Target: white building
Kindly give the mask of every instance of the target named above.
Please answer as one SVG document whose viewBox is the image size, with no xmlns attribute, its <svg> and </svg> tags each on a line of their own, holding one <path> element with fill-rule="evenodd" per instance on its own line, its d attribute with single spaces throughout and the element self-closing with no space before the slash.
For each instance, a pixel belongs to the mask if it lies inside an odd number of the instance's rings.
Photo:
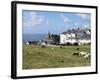
<svg viewBox="0 0 100 80">
<path fill-rule="evenodd" d="M 66 31 L 60 34 L 60 44 L 64 44 L 71 43 L 71 44 L 78 43 L 79 45 L 83 44 L 87 44 L 91 42 L 91 32 L 88 30 L 84 31 L 84 30 L 75 29 L 77 30 L 74 29 L 72 30 Z"/>
</svg>

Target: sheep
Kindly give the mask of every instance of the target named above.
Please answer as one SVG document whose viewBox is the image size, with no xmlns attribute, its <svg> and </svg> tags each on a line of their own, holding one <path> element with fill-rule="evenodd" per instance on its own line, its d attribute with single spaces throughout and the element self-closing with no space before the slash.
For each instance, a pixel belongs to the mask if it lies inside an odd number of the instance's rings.
<svg viewBox="0 0 100 80">
<path fill-rule="evenodd" d="M 56 48 L 51 48 L 53 50 Z"/>
<path fill-rule="evenodd" d="M 79 56 L 79 52 L 75 52 L 74 54 L 73 52 L 73 56 L 76 56 L 74 55 L 78 56 Z"/>
<path fill-rule="evenodd" d="M 63 48 L 61 45 L 60 48 Z"/>
<path fill-rule="evenodd" d="M 59 45 L 60 48 L 65 48 L 61 45 Z"/>
<path fill-rule="evenodd" d="M 79 52 L 79 56 L 85 56 L 87 53 L 88 52 Z"/>
<path fill-rule="evenodd" d="M 81 48 L 76 48 L 76 50 L 79 50 Z"/>
<path fill-rule="evenodd" d="M 46 47 L 46 44 L 45 43 L 41 43 L 41 47 L 44 48 Z"/>
<path fill-rule="evenodd" d="M 90 58 L 91 54 L 87 53 L 88 54 L 84 55 L 85 60 L 86 59 Z"/>
</svg>

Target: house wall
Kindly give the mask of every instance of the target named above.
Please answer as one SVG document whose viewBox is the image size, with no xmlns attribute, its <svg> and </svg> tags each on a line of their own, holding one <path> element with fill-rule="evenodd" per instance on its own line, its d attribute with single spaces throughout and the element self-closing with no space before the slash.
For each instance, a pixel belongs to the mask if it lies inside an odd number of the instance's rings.
<svg viewBox="0 0 100 80">
<path fill-rule="evenodd" d="M 67 34 L 66 35 L 64 34 L 60 34 L 60 42 L 61 44 L 65 44 L 65 43 L 69 42 L 73 44 L 73 43 L 78 42 L 80 44 L 78 45 L 90 43 L 92 41 L 88 39 L 79 39 L 78 41 L 75 39 L 69 39 L 71 38 L 75 38 L 75 34 L 69 34 L 71 35 Z"/>
<path fill-rule="evenodd" d="M 76 39 L 68 39 L 71 38 L 72 36 L 75 37 L 75 35 L 74 34 L 68 35 L 70 34 L 64 35 L 66 34 L 60 34 L 60 43 L 63 44 L 69 42 L 73 44 L 73 43 L 77 42 Z"/>
<path fill-rule="evenodd" d="M 75 38 L 75 34 L 71 33 L 71 37 Z"/>
<path fill-rule="evenodd" d="M 62 44 L 66 43 L 66 35 L 62 34 L 60 34 L 60 43 Z"/>
<path fill-rule="evenodd" d="M 87 44 L 91 42 L 91 40 L 81 39 L 83 40 L 80 39 L 79 41 L 78 39 L 79 45 L 83 44 Z"/>
</svg>

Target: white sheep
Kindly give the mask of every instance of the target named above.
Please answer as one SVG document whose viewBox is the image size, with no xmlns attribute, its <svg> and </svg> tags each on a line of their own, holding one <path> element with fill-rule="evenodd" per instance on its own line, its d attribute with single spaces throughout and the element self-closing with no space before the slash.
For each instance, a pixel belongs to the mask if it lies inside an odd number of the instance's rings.
<svg viewBox="0 0 100 80">
<path fill-rule="evenodd" d="M 53 50 L 56 48 L 51 48 Z"/>
<path fill-rule="evenodd" d="M 84 55 L 84 58 L 87 59 L 92 55 L 88 53 L 89 54 Z"/>
<path fill-rule="evenodd" d="M 41 43 L 41 47 L 44 47 L 42 48 L 46 47 L 46 43 Z"/>
<path fill-rule="evenodd" d="M 85 56 L 87 53 L 88 52 L 79 52 L 79 56 Z"/>
</svg>

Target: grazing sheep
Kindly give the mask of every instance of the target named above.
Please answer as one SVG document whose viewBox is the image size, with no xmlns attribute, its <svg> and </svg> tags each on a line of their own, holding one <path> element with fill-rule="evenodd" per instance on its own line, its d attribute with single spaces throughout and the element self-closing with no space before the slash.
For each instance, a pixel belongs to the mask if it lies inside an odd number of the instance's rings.
<svg viewBox="0 0 100 80">
<path fill-rule="evenodd" d="M 45 42 L 44 44 L 43 42 L 41 45 L 42 48 L 45 48 L 46 46 Z"/>
<path fill-rule="evenodd" d="M 60 45 L 59 47 L 62 48 L 64 47 Z"/>
<path fill-rule="evenodd" d="M 53 50 L 54 50 L 54 48 L 50 48 Z"/>
<path fill-rule="evenodd" d="M 79 52 L 75 52 L 74 54 L 73 52 L 73 56 L 76 56 L 74 55 L 78 56 L 79 56 Z"/>
<path fill-rule="evenodd" d="M 42 44 L 41 48 L 45 48 L 44 44 L 43 46 Z"/>
<path fill-rule="evenodd" d="M 89 53 L 85 55 L 84 56 L 85 60 L 86 59 L 90 58 L 91 55 Z"/>
<path fill-rule="evenodd" d="M 78 50 L 79 50 L 79 48 L 75 49 Z"/>
<path fill-rule="evenodd" d="M 85 56 L 87 53 L 88 52 L 79 52 L 79 56 Z"/>
</svg>

